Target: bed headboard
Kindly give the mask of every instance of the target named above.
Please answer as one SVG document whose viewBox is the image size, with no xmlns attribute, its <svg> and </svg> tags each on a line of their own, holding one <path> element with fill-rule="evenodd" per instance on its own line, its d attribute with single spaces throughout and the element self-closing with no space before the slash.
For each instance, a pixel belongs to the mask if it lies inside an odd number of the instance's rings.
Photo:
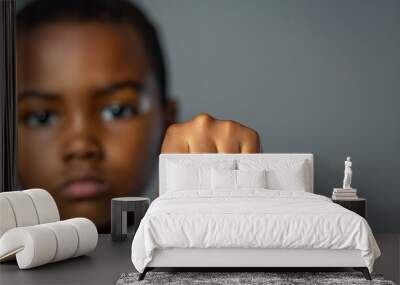
<svg viewBox="0 0 400 285">
<path fill-rule="evenodd" d="M 159 194 L 161 195 L 166 192 L 166 169 L 167 161 L 188 160 L 201 161 L 205 161 L 222 160 L 220 159 L 237 161 L 241 159 L 245 159 L 266 160 L 270 163 L 273 163 L 273 161 L 290 160 L 297 160 L 295 161 L 304 160 L 306 167 L 306 179 L 308 182 L 308 186 L 306 191 L 313 193 L 314 176 L 313 161 L 313 154 L 309 153 L 299 154 L 286 154 L 268 153 L 246 154 L 224 154 L 218 153 L 192 154 L 160 154 L 159 159 Z"/>
</svg>

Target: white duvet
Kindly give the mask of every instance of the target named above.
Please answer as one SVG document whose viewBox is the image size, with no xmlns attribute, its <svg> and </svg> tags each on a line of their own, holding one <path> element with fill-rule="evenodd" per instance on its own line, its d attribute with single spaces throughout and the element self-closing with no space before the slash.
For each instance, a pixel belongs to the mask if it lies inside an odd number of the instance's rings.
<svg viewBox="0 0 400 285">
<path fill-rule="evenodd" d="M 242 189 L 238 191 L 219 191 L 215 193 L 204 191 L 182 191 L 168 193 L 154 200 L 141 222 L 132 244 L 132 261 L 136 269 L 141 273 L 151 260 L 155 249 L 176 248 L 261 248 L 342 249 L 359 249 L 367 267 L 372 272 L 374 260 L 380 255 L 380 251 L 373 236 L 370 228 L 366 220 L 354 213 L 334 203 L 324 196 L 298 191 L 283 191 L 259 189 Z"/>
</svg>

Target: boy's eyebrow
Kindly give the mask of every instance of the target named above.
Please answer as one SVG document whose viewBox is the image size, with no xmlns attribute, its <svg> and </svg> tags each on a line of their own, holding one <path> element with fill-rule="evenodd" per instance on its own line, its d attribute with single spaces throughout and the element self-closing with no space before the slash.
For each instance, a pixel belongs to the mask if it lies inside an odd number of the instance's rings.
<svg viewBox="0 0 400 285">
<path fill-rule="evenodd" d="M 143 84 L 138 81 L 134 80 L 125 80 L 127 81 L 116 82 L 108 85 L 104 87 L 98 89 L 95 93 L 97 95 L 106 95 L 114 92 L 124 88 L 131 88 L 139 92 L 140 93 L 144 87 Z"/>
<path fill-rule="evenodd" d="M 61 99 L 61 97 L 53 93 L 49 93 L 37 91 L 25 91 L 18 94 L 18 101 L 21 101 L 30 98 L 36 98 L 54 101 L 60 101 Z"/>
<path fill-rule="evenodd" d="M 107 95 L 124 88 L 132 88 L 140 93 L 144 89 L 144 85 L 138 81 L 134 80 L 127 80 L 113 83 L 100 88 L 95 91 L 95 95 Z M 29 98 L 36 98 L 54 101 L 59 101 L 63 99 L 56 94 L 52 93 L 37 91 L 24 91 L 18 94 L 18 101 L 22 101 Z"/>
</svg>

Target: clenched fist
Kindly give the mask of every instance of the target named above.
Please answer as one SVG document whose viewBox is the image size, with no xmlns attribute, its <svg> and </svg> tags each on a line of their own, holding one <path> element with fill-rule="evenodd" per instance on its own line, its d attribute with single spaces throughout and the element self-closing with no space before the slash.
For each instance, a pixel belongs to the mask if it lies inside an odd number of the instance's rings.
<svg viewBox="0 0 400 285">
<path fill-rule="evenodd" d="M 219 120 L 214 118 L 207 114 L 201 114 L 196 116 L 191 120 L 183 123 L 171 125 L 167 130 L 162 146 L 161 153 L 257 153 L 261 151 L 260 139 L 258 133 L 252 129 L 242 125 L 238 122 L 227 120 Z"/>
</svg>

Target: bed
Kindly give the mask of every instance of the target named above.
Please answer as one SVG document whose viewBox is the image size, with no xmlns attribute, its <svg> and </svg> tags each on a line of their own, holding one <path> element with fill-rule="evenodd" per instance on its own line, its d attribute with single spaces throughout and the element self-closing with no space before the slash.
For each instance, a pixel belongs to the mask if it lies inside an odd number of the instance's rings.
<svg viewBox="0 0 400 285">
<path fill-rule="evenodd" d="M 329 198 L 313 193 L 313 154 L 161 154 L 159 160 L 159 197 L 154 200 L 140 224 L 132 243 L 132 261 L 136 269 L 141 273 L 138 279 L 143 279 L 147 271 L 156 268 L 212 267 L 235 268 L 242 271 L 246 268 L 295 267 L 351 267 L 362 271 L 366 279 L 370 279 L 374 261 L 381 254 L 369 226 L 364 218 L 332 202 Z"/>
</svg>

